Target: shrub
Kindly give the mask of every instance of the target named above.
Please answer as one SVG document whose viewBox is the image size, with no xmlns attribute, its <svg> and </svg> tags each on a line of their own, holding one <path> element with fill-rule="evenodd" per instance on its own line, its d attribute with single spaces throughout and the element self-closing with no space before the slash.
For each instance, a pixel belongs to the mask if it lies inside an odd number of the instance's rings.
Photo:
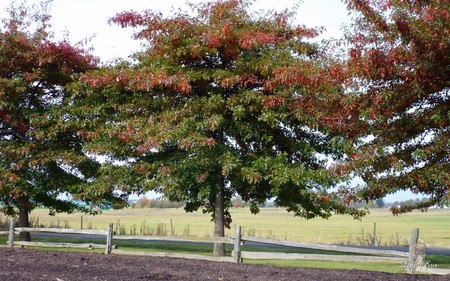
<svg viewBox="0 0 450 281">
<path fill-rule="evenodd" d="M 178 208 L 183 206 L 183 203 L 179 202 L 170 201 L 165 199 L 149 199 L 145 196 L 142 196 L 133 206 L 133 208 Z"/>
</svg>

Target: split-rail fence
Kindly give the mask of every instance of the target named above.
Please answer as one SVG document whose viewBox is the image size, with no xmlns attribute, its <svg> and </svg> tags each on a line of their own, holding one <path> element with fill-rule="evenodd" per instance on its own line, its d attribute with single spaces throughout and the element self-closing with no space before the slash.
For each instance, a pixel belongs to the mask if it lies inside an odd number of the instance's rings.
<svg viewBox="0 0 450 281">
<path fill-rule="evenodd" d="M 105 254 L 148 255 L 153 256 L 198 259 L 240 263 L 245 259 L 267 259 L 274 260 L 278 259 L 303 260 L 312 260 L 346 262 L 389 262 L 396 263 L 400 266 L 403 265 L 408 273 L 422 272 L 427 273 L 445 275 L 450 274 L 450 270 L 440 269 L 427 267 L 423 260 L 423 254 L 418 246 L 419 229 L 413 228 L 411 232 L 411 237 L 409 243 L 409 252 L 396 251 L 392 250 L 364 249 L 354 247 L 297 242 L 248 236 L 242 235 L 240 226 L 236 226 L 235 235 L 230 237 L 200 237 L 146 236 L 136 236 L 114 235 L 112 222 L 109 225 L 108 230 L 67 229 L 53 228 L 35 228 L 15 227 L 15 223 L 12 219 L 8 236 L 8 244 L 11 249 L 15 246 L 71 247 L 86 248 L 105 248 Z M 230 256 L 220 257 L 201 255 L 160 252 L 128 251 L 119 249 L 112 244 L 113 240 L 147 240 L 152 241 L 163 240 L 169 242 L 181 242 L 222 243 L 234 245 L 234 248 Z M 106 240 L 105 244 L 86 243 L 82 244 L 68 243 L 57 243 L 14 241 L 14 235 L 23 232 L 41 232 L 65 234 L 72 234 L 97 235 L 105 236 Z M 339 252 L 342 253 L 333 255 L 321 254 L 288 253 L 278 252 L 259 252 L 245 251 L 241 250 L 241 246 L 247 242 L 254 242 L 262 244 L 274 245 L 319 250 Z"/>
</svg>

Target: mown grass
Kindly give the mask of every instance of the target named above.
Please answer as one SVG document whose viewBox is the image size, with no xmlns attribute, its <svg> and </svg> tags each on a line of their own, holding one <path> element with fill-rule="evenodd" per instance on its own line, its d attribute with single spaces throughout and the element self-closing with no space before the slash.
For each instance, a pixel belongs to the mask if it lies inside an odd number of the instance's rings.
<svg viewBox="0 0 450 281">
<path fill-rule="evenodd" d="M 450 256 L 442 255 L 427 255 L 425 259 L 428 265 L 435 265 L 439 268 L 444 269 L 450 269 Z"/>
</svg>

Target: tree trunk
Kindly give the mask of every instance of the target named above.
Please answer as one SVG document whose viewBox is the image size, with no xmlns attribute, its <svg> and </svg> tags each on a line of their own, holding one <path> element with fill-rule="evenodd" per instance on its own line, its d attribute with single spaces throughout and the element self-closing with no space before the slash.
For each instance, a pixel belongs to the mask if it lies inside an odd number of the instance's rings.
<svg viewBox="0 0 450 281">
<path fill-rule="evenodd" d="M 18 222 L 20 227 L 29 227 L 29 209 L 27 205 L 27 203 L 22 203 L 18 205 L 19 213 L 19 222 Z M 20 236 L 21 240 L 24 241 L 31 241 L 31 237 L 29 232 L 22 232 Z"/>
<path fill-rule="evenodd" d="M 215 204 L 214 223 L 215 221 L 214 230 L 214 237 L 224 237 L 225 232 L 224 229 L 224 206 L 225 208 L 224 201 L 224 190 L 225 186 L 223 177 L 219 171 L 218 178 L 216 196 L 215 200 Z M 225 243 L 214 243 L 214 249 L 213 254 L 216 256 L 225 256 Z"/>
</svg>

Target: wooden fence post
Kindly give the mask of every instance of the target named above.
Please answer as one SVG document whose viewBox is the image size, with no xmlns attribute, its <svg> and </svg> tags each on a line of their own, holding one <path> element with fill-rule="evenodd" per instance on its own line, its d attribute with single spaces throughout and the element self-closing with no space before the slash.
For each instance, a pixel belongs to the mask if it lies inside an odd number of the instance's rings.
<svg viewBox="0 0 450 281">
<path fill-rule="evenodd" d="M 15 221 L 13 218 L 10 223 L 9 237 L 7 238 L 9 238 L 8 242 L 9 244 L 9 248 L 12 249 L 13 249 L 14 243 L 14 237 L 15 225 Z"/>
<path fill-rule="evenodd" d="M 372 245 L 374 246 L 378 246 L 378 242 L 376 236 L 376 221 L 374 224 L 373 234 L 373 238 Z"/>
<path fill-rule="evenodd" d="M 80 229 L 83 229 L 83 215 L 81 215 L 80 222 Z"/>
<path fill-rule="evenodd" d="M 241 242 L 241 226 L 236 226 L 236 230 L 234 244 L 234 252 L 235 262 L 237 263 L 241 263 L 241 248 L 240 250 Z"/>
<path fill-rule="evenodd" d="M 419 229 L 417 228 L 413 228 L 411 232 L 411 235 L 409 245 L 409 250 L 407 268 L 408 273 L 413 274 L 414 274 L 416 269 L 417 263 L 417 246 L 419 234 Z"/>
<path fill-rule="evenodd" d="M 111 254 L 112 249 L 112 245 L 113 227 L 113 223 L 110 223 L 108 229 L 106 240 L 106 245 L 105 254 Z"/>
</svg>

